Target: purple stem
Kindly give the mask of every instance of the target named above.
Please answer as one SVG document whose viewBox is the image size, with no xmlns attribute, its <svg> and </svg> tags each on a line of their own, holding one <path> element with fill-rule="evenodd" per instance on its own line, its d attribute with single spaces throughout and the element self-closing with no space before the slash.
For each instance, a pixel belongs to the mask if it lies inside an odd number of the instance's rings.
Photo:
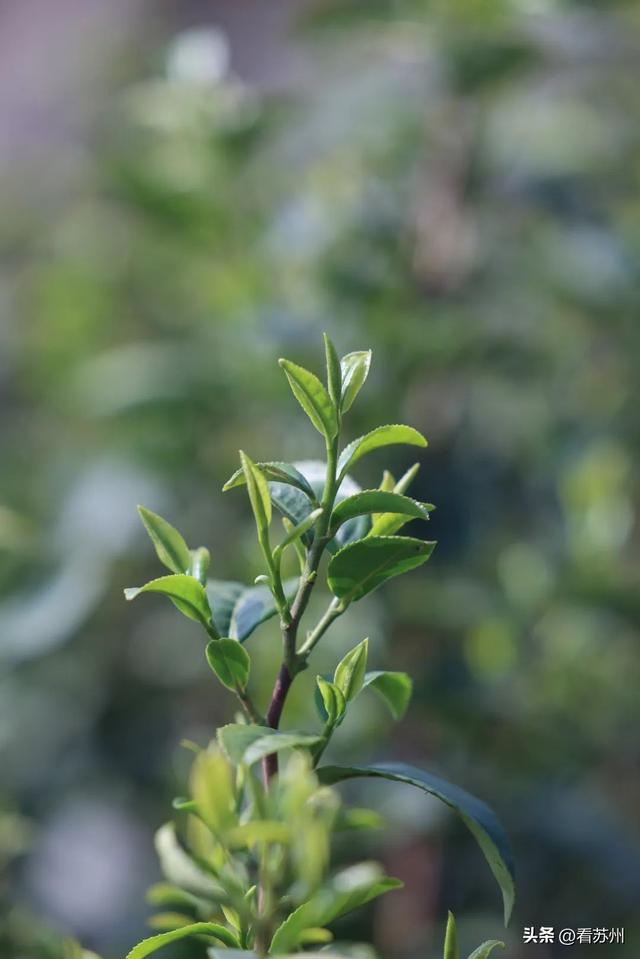
<svg viewBox="0 0 640 959">
<path fill-rule="evenodd" d="M 286 665 L 282 663 L 277 677 L 266 719 L 269 726 L 274 729 L 278 728 L 287 695 L 292 682 L 292 677 Z M 263 758 L 263 777 L 266 786 L 278 770 L 278 763 L 277 754 L 275 753 Z"/>
</svg>

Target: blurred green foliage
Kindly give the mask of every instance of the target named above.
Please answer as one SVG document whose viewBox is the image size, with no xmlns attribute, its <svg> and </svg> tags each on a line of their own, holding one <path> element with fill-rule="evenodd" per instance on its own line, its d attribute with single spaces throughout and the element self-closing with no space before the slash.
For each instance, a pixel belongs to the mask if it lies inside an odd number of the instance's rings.
<svg viewBox="0 0 640 959">
<path fill-rule="evenodd" d="M 392 584 L 373 612 L 357 613 L 337 631 L 334 650 L 365 633 L 417 679 L 415 702 L 392 747 L 404 757 L 426 760 L 478 794 L 496 797 L 515 842 L 520 892 L 510 951 L 517 958 L 521 925 L 627 925 L 627 941 L 615 955 L 636 956 L 639 944 L 640 844 L 633 822 L 640 798 L 638 526 L 640 159 L 640 25 L 635 4 L 533 0 L 316 4 L 291 27 L 308 60 L 304 78 L 276 97 L 225 72 L 224 54 L 207 33 L 170 37 L 175 25 L 159 20 L 98 102 L 80 145 L 55 143 L 39 165 L 3 171 L 0 484 L 1 789 L 34 822 L 31 852 L 8 871 L 12 898 L 68 926 L 111 959 L 140 930 L 142 890 L 154 870 L 149 836 L 185 771 L 171 750 L 182 734 L 204 742 L 230 703 L 213 697 L 196 632 L 150 604 L 125 610 L 120 588 L 152 571 L 133 508 L 140 500 L 173 519 L 191 540 L 224 543 L 245 523 L 239 546 L 214 558 L 229 579 L 260 571 L 246 511 L 217 492 L 244 448 L 258 461 L 278 447 L 285 459 L 318 452 L 282 389 L 275 359 L 281 352 L 312 365 L 319 330 L 327 329 L 343 352 L 367 342 L 375 351 L 367 398 L 353 411 L 354 436 L 374 421 L 413 423 L 431 440 L 414 495 L 439 504 L 430 527 L 439 544 L 429 575 Z M 400 910 L 410 934 L 398 945 L 384 905 L 371 921 L 378 951 L 388 959 L 439 953 L 433 918 L 451 904 L 464 943 L 491 932 L 492 893 L 462 832 L 447 833 L 419 807 L 395 805 L 397 835 L 389 840 L 387 868 L 408 882 Z M 364 706 L 351 741 L 374 755 L 387 726 L 382 706 Z M 79 894 L 96 863 L 59 839 L 74 834 L 103 855 L 99 907 Z M 356 472 L 364 486 L 380 482 L 373 459 Z M 303 683 L 290 708 L 304 716 L 311 698 Z M 269 638 L 251 656 L 271 656 Z"/>
</svg>

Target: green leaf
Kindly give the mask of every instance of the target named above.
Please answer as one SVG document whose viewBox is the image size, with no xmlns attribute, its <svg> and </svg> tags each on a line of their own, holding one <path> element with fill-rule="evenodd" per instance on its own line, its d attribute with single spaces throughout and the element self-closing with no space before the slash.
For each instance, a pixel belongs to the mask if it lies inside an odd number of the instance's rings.
<svg viewBox="0 0 640 959">
<path fill-rule="evenodd" d="M 240 457 L 250 500 L 255 520 L 259 538 L 266 537 L 272 516 L 271 501 L 267 482 L 263 474 L 252 461 L 248 455 L 240 450 Z"/>
<path fill-rule="evenodd" d="M 328 766 L 319 768 L 316 773 L 321 782 L 330 785 L 350 778 L 373 777 L 410 784 L 439 799 L 455 811 L 475 837 L 502 891 L 504 905 L 505 925 L 508 921 L 513 907 L 515 894 L 513 858 L 508 840 L 501 825 L 492 810 L 485 804 L 459 787 L 411 765 L 400 763 L 378 763 L 368 766 L 352 766 L 348 767 Z"/>
<path fill-rule="evenodd" d="M 207 584 L 207 593 L 213 612 L 213 620 L 219 634 L 244 642 L 259 625 L 276 614 L 277 608 L 271 591 L 264 585 L 247 585 L 231 581 L 209 580 Z M 298 578 L 291 578 L 284 582 L 283 586 L 286 597 L 291 600 L 297 589 Z"/>
<path fill-rule="evenodd" d="M 329 395 L 320 380 L 311 372 L 285 359 L 280 359 L 279 363 L 286 375 L 293 393 L 317 430 L 329 440 L 334 438 L 338 429 L 336 410 Z"/>
<path fill-rule="evenodd" d="M 250 848 L 260 843 L 276 843 L 283 844 L 291 841 L 291 828 L 284 822 L 273 820 L 260 820 L 258 821 L 251 821 L 238 826 L 230 832 L 226 838 L 229 846 L 235 848 Z"/>
<path fill-rule="evenodd" d="M 211 876 L 204 872 L 179 843 L 176 834 L 174 823 L 168 822 L 158 829 L 155 835 L 155 847 L 163 874 L 171 884 L 175 885 L 199 895 L 216 899 L 224 896 L 224 891 Z"/>
<path fill-rule="evenodd" d="M 392 512 L 385 512 L 374 515 L 372 527 L 368 535 L 377 536 L 385 536 L 394 535 L 409 521 L 409 517 Z M 383 477 L 383 482 L 393 493 L 404 493 L 420 468 L 420 463 L 414 463 L 396 483 L 391 475 L 386 470 Z M 434 508 L 432 504 L 422 504 L 430 513 Z"/>
<path fill-rule="evenodd" d="M 325 351 L 328 392 L 336 410 L 340 409 L 342 386 L 342 379 L 341 364 L 334 345 L 326 333 L 323 333 Z"/>
<path fill-rule="evenodd" d="M 260 462 L 255 464 L 264 475 L 267 480 L 290 485 L 298 489 L 306 495 L 312 502 L 316 502 L 316 497 L 313 490 L 306 479 L 293 464 L 282 462 Z M 243 468 L 238 468 L 223 486 L 223 492 L 246 484 Z"/>
<path fill-rule="evenodd" d="M 327 578 L 329 586 L 334 595 L 348 603 L 358 600 L 378 587 L 388 579 L 418 567 L 428 560 L 435 546 L 434 542 L 420 540 L 408 537 L 373 537 L 369 536 L 343 547 L 329 562 Z"/>
<path fill-rule="evenodd" d="M 347 702 L 353 700 L 362 688 L 364 680 L 368 653 L 368 637 L 346 654 L 336 668 L 334 676 L 334 683 L 342 692 Z"/>
<path fill-rule="evenodd" d="M 291 527 L 285 538 L 274 550 L 274 556 L 277 556 L 283 552 L 285 548 L 295 541 L 301 538 L 316 522 L 323 513 L 323 509 L 319 508 L 310 513 L 306 518 L 296 525 Z M 290 522 L 285 516 L 284 521 Z"/>
<path fill-rule="evenodd" d="M 239 946 L 238 938 L 223 926 L 212 922 L 199 922 L 147 938 L 142 941 L 128 953 L 126 959 L 142 959 L 177 940 L 191 936 L 208 936 L 215 939 L 232 948 Z"/>
<path fill-rule="evenodd" d="M 193 576 L 175 574 L 166 576 L 153 580 L 139 588 L 127 588 L 124 592 L 127 600 L 134 600 L 139 594 L 151 592 L 164 594 L 169 597 L 176 607 L 186 616 L 202 624 L 205 628 L 211 625 L 211 612 L 206 593 L 202 585 Z"/>
<path fill-rule="evenodd" d="M 388 671 L 373 671 L 365 674 L 363 687 L 370 687 L 385 701 L 394 719 L 401 719 L 405 714 L 409 704 L 412 692 L 413 684 L 411 677 L 406 672 Z"/>
<path fill-rule="evenodd" d="M 346 701 L 345 696 L 341 689 L 335 684 L 327 680 L 323 676 L 318 676 L 316 680 L 323 710 L 323 718 L 331 728 L 337 725 L 343 720 L 346 709 Z"/>
<path fill-rule="evenodd" d="M 210 667 L 224 686 L 232 691 L 245 690 L 248 682 L 250 669 L 250 658 L 246 651 L 236 639 L 222 638 L 218 640 L 211 640 L 206 647 L 206 657 Z"/>
<path fill-rule="evenodd" d="M 367 490 L 348 497 L 337 503 L 333 511 L 331 519 L 331 527 L 336 528 L 345 521 L 360 515 L 379 512 L 399 514 L 409 518 L 429 519 L 429 512 L 434 508 L 429 504 L 422 504 L 417 501 L 398 493 L 378 490 Z"/>
<path fill-rule="evenodd" d="M 341 871 L 326 883 L 284 921 L 275 932 L 270 947 L 270 954 L 287 954 L 292 949 L 301 944 L 305 931 L 311 928 L 324 927 L 336 919 L 387 892 L 402 886 L 400 881 L 383 875 L 379 866 L 372 863 L 363 863 Z"/>
<path fill-rule="evenodd" d="M 443 959 L 460 959 L 460 956 L 455 919 L 453 913 L 449 911 L 448 916 L 445 939 Z"/>
<path fill-rule="evenodd" d="M 210 563 L 210 551 L 205 547 L 200 547 L 190 551 L 191 557 L 190 566 L 188 572 L 201 583 L 202 586 L 206 586 L 207 578 L 207 573 Z"/>
<path fill-rule="evenodd" d="M 321 737 L 294 731 L 286 732 L 280 732 L 271 728 L 256 725 L 228 724 L 219 729 L 217 734 L 220 745 L 231 762 L 235 765 L 243 764 L 250 765 L 269 755 L 284 749 L 299 747 L 310 747 L 316 745 L 321 741 Z"/>
<path fill-rule="evenodd" d="M 383 425 L 356 439 L 346 446 L 339 457 L 338 466 L 339 479 L 340 481 L 353 465 L 364 455 L 374 450 L 391 445 L 403 444 L 426 447 L 428 442 L 418 431 L 411 427 L 403 425 Z"/>
<path fill-rule="evenodd" d="M 170 524 L 160 516 L 142 506 L 138 506 L 138 511 L 147 532 L 154 546 L 159 560 L 171 571 L 178 574 L 184 574 L 189 573 L 191 565 L 191 553 L 181 534 Z"/>
<path fill-rule="evenodd" d="M 372 355 L 371 350 L 352 352 L 344 356 L 341 361 L 342 383 L 342 391 L 341 408 L 343 412 L 348 412 L 368 375 Z"/>
<path fill-rule="evenodd" d="M 505 947 L 505 943 L 498 940 L 488 940 L 482 944 L 469 955 L 468 959 L 486 959 L 496 947 Z"/>
</svg>

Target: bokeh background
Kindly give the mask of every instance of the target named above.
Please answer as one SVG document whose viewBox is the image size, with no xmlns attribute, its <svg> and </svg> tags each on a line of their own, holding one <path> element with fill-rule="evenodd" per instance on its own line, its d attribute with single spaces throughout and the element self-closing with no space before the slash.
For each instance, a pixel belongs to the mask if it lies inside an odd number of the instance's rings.
<svg viewBox="0 0 640 959">
<path fill-rule="evenodd" d="M 318 664 L 370 634 L 376 666 L 408 669 L 416 678 L 416 696 L 406 721 L 392 730 L 378 701 L 363 701 L 333 755 L 394 756 L 425 764 L 491 802 L 509 829 L 518 862 L 519 900 L 507 938 L 509 959 L 551 959 L 568 947 L 522 944 L 522 926 L 626 926 L 626 945 L 572 947 L 572 956 L 636 957 L 640 952 L 640 718 L 638 473 L 640 330 L 640 11 L 635 3 L 556 0 L 333 0 L 193 0 L 177 3 L 136 0 L 5 0 L 0 9 L 0 809 L 0 954 L 8 959 L 58 959 L 61 936 L 72 934 L 109 959 L 119 959 L 145 928 L 144 889 L 158 874 L 151 838 L 182 785 L 189 760 L 179 740 L 205 741 L 233 705 L 207 675 L 199 633 L 158 599 L 125 606 L 121 589 L 157 574 L 158 567 L 134 512 L 138 501 L 168 516 L 193 544 L 210 545 L 216 576 L 248 580 L 260 570 L 245 498 L 219 492 L 243 447 L 256 459 L 317 457 L 318 445 L 274 361 L 281 354 L 318 370 L 323 328 L 343 351 L 372 346 L 375 366 L 349 420 L 352 437 L 382 422 L 410 422 L 429 437 L 414 495 L 438 504 L 430 528 L 440 545 L 427 568 L 393 583 L 349 613 Z M 344 938 L 373 941 L 383 959 L 438 957 L 446 908 L 456 911 L 465 946 L 501 932 L 499 895 L 472 839 L 444 810 L 417 795 L 371 786 L 356 798 L 384 811 L 390 826 L 359 852 L 379 857 L 408 887 L 342 928 Z M 400 447 L 357 468 L 359 481 L 377 485 L 384 464 L 399 472 L 414 460 Z M 250 639 L 252 653 L 268 667 L 277 638 L 269 627 Z M 313 722 L 304 682 L 287 715 L 291 723 Z M 200 947 L 183 946 L 166 956 L 194 959 Z"/>
</svg>

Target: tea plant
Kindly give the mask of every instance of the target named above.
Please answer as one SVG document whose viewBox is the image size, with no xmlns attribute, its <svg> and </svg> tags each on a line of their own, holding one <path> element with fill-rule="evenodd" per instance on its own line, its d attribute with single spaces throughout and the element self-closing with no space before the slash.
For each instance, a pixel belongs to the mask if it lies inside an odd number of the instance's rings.
<svg viewBox="0 0 640 959">
<path fill-rule="evenodd" d="M 379 489 L 361 490 L 350 473 L 367 453 L 396 443 L 426 447 L 424 436 L 408 425 L 383 425 L 341 447 L 342 422 L 368 376 L 371 351 L 352 352 L 340 359 L 325 335 L 326 385 L 309 371 L 287 360 L 279 361 L 295 397 L 325 442 L 324 462 L 256 462 L 240 451 L 240 467 L 223 487 L 225 491 L 246 487 L 265 569 L 251 585 L 208 578 L 210 558 L 207 548 L 190 549 L 178 531 L 162 518 L 141 506 L 139 513 L 167 574 L 140 587 L 125 590 L 128 600 L 145 593 L 164 593 L 185 616 L 199 624 L 207 637 L 206 660 L 218 680 L 237 697 L 239 712 L 236 721 L 218 730 L 216 740 L 194 758 L 188 797 L 173 802 L 184 822 L 180 839 L 173 824 L 162 826 L 155 843 L 167 882 L 152 887 L 149 900 L 162 910 L 152 921 L 159 933 L 134 946 L 127 959 L 142 959 L 169 943 L 187 937 L 199 937 L 212 959 L 290 955 L 310 946 L 326 949 L 334 920 L 402 884 L 369 861 L 331 872 L 330 843 L 335 831 L 375 827 L 378 818 L 370 811 L 344 808 L 333 786 L 346 779 L 373 777 L 409 784 L 439 799 L 457 813 L 477 841 L 502 891 L 506 923 L 514 900 L 513 866 L 507 838 L 491 809 L 465 791 L 422 769 L 396 762 L 343 766 L 320 764 L 326 748 L 347 717 L 351 703 L 368 688 L 383 699 L 396 720 L 403 716 L 411 694 L 411 678 L 401 671 L 368 670 L 368 640 L 363 639 L 343 656 L 331 678 L 316 677 L 319 727 L 311 731 L 279 729 L 290 686 L 308 665 L 313 651 L 334 621 L 388 579 L 419 567 L 429 559 L 436 543 L 398 533 L 412 519 L 427 520 L 433 507 L 405 495 L 418 467 L 417 463 L 398 480 L 385 470 Z M 251 658 L 244 643 L 263 622 L 278 615 L 282 634 L 282 656 L 266 711 L 251 692 Z M 331 598 L 322 616 L 305 630 L 301 628 L 312 592 L 325 577 Z M 455 923 L 449 918 L 444 959 L 459 959 Z M 484 959 L 498 942 L 490 941 L 475 951 L 472 959 Z M 277 543 L 274 532 L 274 509 L 282 516 L 283 531 Z M 297 563 L 298 574 L 291 579 L 284 576 L 285 560 Z M 321 560 L 327 554 L 326 574 L 321 575 Z"/>
</svg>

